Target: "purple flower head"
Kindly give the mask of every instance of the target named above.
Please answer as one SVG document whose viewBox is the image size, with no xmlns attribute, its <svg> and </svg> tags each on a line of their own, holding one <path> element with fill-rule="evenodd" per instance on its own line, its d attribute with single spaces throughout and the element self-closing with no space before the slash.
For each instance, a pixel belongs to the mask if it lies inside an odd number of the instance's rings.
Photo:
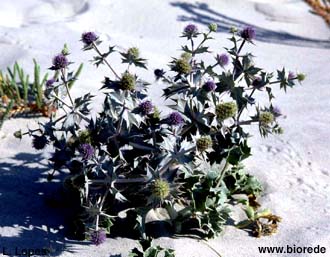
<svg viewBox="0 0 330 257">
<path fill-rule="evenodd" d="M 106 232 L 102 229 L 100 230 L 94 231 L 91 235 L 91 242 L 97 246 L 105 242 L 106 240 Z"/>
<path fill-rule="evenodd" d="M 96 41 L 97 39 L 97 35 L 93 32 L 86 32 L 82 34 L 81 39 L 84 44 L 89 45 Z"/>
<path fill-rule="evenodd" d="M 224 66 L 228 65 L 229 61 L 229 56 L 226 54 L 220 54 L 222 55 L 217 55 L 216 58 L 216 60 L 220 66 L 224 67 Z"/>
<path fill-rule="evenodd" d="M 152 111 L 154 106 L 153 106 L 151 101 L 147 100 L 148 101 L 142 102 L 139 106 L 139 108 L 141 112 L 143 115 L 147 115 L 151 113 Z"/>
<path fill-rule="evenodd" d="M 174 125 L 174 126 L 182 124 L 184 121 L 183 117 L 182 116 L 179 112 L 173 112 L 169 115 L 168 120 L 168 121 L 170 125 Z"/>
<path fill-rule="evenodd" d="M 65 55 L 61 54 L 56 55 L 53 59 L 52 64 L 53 62 L 53 66 L 52 68 L 56 70 L 62 69 L 66 67 L 69 63 Z"/>
<path fill-rule="evenodd" d="M 43 135 L 41 136 L 34 135 L 33 138 L 32 142 L 32 146 L 37 150 L 41 150 L 48 144 L 48 140 L 46 136 Z"/>
<path fill-rule="evenodd" d="M 91 159 L 94 153 L 94 149 L 93 146 L 87 143 L 83 143 L 85 144 L 80 145 L 79 150 L 82 155 L 82 156 L 84 160 L 88 160 Z"/>
<path fill-rule="evenodd" d="M 282 113 L 279 107 L 278 106 L 274 106 L 272 109 L 272 113 L 273 113 L 275 117 L 278 117 L 282 115 Z"/>
<path fill-rule="evenodd" d="M 190 34 L 197 33 L 198 31 L 198 30 L 197 26 L 193 24 L 191 24 L 187 25 L 184 29 L 184 32 L 188 34 Z"/>
<path fill-rule="evenodd" d="M 261 88 L 265 85 L 264 84 L 261 78 L 260 77 L 256 77 L 252 82 L 252 86 L 257 89 L 263 89 Z"/>
<path fill-rule="evenodd" d="M 247 26 L 249 27 L 245 27 L 240 33 L 240 36 L 244 39 L 248 41 L 252 41 L 256 36 L 256 32 L 254 28 L 250 26 Z"/>
<path fill-rule="evenodd" d="M 154 74 L 157 80 L 164 76 L 165 73 L 163 69 L 155 69 L 154 72 Z"/>
<path fill-rule="evenodd" d="M 185 36 L 189 39 L 190 39 L 197 36 L 198 34 L 198 28 L 197 26 L 193 24 L 191 24 L 187 25 L 184 29 L 183 37 L 184 36 Z"/>
<path fill-rule="evenodd" d="M 46 87 L 49 88 L 53 87 L 54 82 L 55 84 L 55 79 L 52 78 L 52 79 L 47 80 L 46 83 Z"/>
<path fill-rule="evenodd" d="M 296 78 L 296 76 L 294 72 L 290 71 L 289 70 L 288 76 L 288 80 L 292 80 Z"/>
<path fill-rule="evenodd" d="M 210 80 L 208 81 L 203 85 L 203 89 L 207 92 L 210 92 L 215 90 L 216 86 L 217 85 L 213 82 L 215 81 Z"/>
</svg>

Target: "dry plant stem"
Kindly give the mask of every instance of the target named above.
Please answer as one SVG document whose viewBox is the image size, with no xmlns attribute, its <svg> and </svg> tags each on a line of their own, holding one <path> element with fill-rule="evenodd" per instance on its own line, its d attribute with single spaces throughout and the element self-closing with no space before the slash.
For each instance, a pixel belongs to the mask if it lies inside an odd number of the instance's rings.
<svg viewBox="0 0 330 257">
<path fill-rule="evenodd" d="M 120 79 L 120 77 L 115 71 L 110 64 L 103 56 L 99 49 L 97 47 L 95 43 L 93 41 L 92 45 L 94 49 L 97 53 L 102 59 L 104 62 L 110 69 L 117 79 Z"/>
<path fill-rule="evenodd" d="M 204 244 L 214 252 L 216 253 L 218 257 L 222 257 L 222 255 L 213 247 L 205 240 L 200 240 L 200 242 L 202 242 Z"/>
</svg>

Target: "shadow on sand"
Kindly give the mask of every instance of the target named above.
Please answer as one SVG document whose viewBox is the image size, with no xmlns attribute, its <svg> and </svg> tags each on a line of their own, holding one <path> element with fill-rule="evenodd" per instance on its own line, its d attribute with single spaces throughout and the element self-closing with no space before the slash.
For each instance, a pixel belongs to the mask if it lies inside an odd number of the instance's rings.
<svg viewBox="0 0 330 257">
<path fill-rule="evenodd" d="M 257 40 L 262 42 L 280 44 L 304 47 L 321 48 L 330 48 L 330 40 L 324 40 L 312 39 L 299 36 L 285 32 L 274 31 L 263 27 L 258 26 L 255 24 L 248 23 L 238 19 L 232 18 L 217 11 L 210 8 L 208 4 L 200 2 L 193 3 L 189 3 L 181 1 L 176 2 L 172 2 L 171 5 L 180 8 L 187 13 L 178 17 L 178 20 L 185 21 L 207 25 L 211 23 L 216 23 L 218 26 L 218 30 L 223 31 L 229 31 L 231 27 L 242 28 L 246 26 L 253 26 L 256 30 L 256 36 Z"/>
<path fill-rule="evenodd" d="M 4 247 L 8 256 L 18 256 L 18 253 L 22 253 L 23 249 L 48 249 L 50 256 L 59 256 L 63 251 L 73 253 L 76 251 L 67 245 L 64 235 L 65 214 L 67 210 L 60 207 L 49 206 L 47 199 L 50 199 L 60 192 L 61 184 L 54 182 L 41 182 L 40 179 L 46 179 L 49 168 L 45 165 L 41 164 L 44 159 L 41 154 L 19 153 L 11 160 L 0 161 L 0 247 L 2 252 Z M 83 242 L 75 242 L 75 244 L 86 244 Z M 3 231 L 10 231 L 7 235 Z"/>
</svg>

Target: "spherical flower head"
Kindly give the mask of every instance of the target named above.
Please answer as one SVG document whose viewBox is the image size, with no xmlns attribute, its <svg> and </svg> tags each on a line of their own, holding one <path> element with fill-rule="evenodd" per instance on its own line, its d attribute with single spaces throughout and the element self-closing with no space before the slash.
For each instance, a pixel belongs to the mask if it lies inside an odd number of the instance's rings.
<svg viewBox="0 0 330 257">
<path fill-rule="evenodd" d="M 281 127 L 279 127 L 277 131 L 278 134 L 284 134 L 284 129 Z"/>
<path fill-rule="evenodd" d="M 300 82 L 304 81 L 306 77 L 306 75 L 302 73 L 298 73 L 297 76 L 297 80 Z"/>
<path fill-rule="evenodd" d="M 210 137 L 208 136 L 204 136 L 197 139 L 196 143 L 197 149 L 198 151 L 203 152 L 211 147 L 212 147 L 212 141 Z"/>
<path fill-rule="evenodd" d="M 184 33 L 188 35 L 193 36 L 198 33 L 198 28 L 197 26 L 193 24 L 191 24 L 187 25 L 184 29 Z"/>
<path fill-rule="evenodd" d="M 140 58 L 139 57 L 140 53 L 138 48 L 136 47 L 131 47 L 133 48 L 129 48 L 127 52 L 128 55 L 134 59 Z"/>
<path fill-rule="evenodd" d="M 262 77 L 256 77 L 252 82 L 252 86 L 257 89 L 262 89 L 260 88 L 264 87 L 264 84 L 261 78 Z"/>
<path fill-rule="evenodd" d="M 223 67 L 229 64 L 229 56 L 226 54 L 220 54 L 222 55 L 217 55 L 216 60 L 218 64 L 222 67 Z"/>
<path fill-rule="evenodd" d="M 250 26 L 247 26 L 249 27 L 245 27 L 240 33 L 240 36 L 244 39 L 248 41 L 252 41 L 256 36 L 256 32 L 254 28 Z"/>
<path fill-rule="evenodd" d="M 67 67 L 69 63 L 66 56 L 62 54 L 60 54 L 56 55 L 53 59 L 52 64 L 53 62 L 53 69 L 58 70 L 63 69 Z"/>
<path fill-rule="evenodd" d="M 212 32 L 217 32 L 218 26 L 216 23 L 212 23 L 208 25 L 208 27 L 211 33 Z"/>
<path fill-rule="evenodd" d="M 136 81 L 135 76 L 129 73 L 130 72 L 125 72 L 122 76 L 122 77 L 119 83 L 121 89 L 124 90 L 128 90 L 133 91 L 135 89 L 135 85 Z"/>
<path fill-rule="evenodd" d="M 153 184 L 152 189 L 152 193 L 153 197 L 154 197 L 158 200 L 162 201 L 166 199 L 170 194 L 170 186 L 168 182 L 164 180 L 160 179 L 156 179 Z"/>
<path fill-rule="evenodd" d="M 91 234 L 91 242 L 97 246 L 105 242 L 106 240 L 106 232 L 102 229 L 95 231 Z"/>
<path fill-rule="evenodd" d="M 91 131 L 87 129 L 85 130 L 83 130 L 79 132 L 78 138 L 80 143 L 91 143 L 92 139 L 91 135 Z"/>
<path fill-rule="evenodd" d="M 52 78 L 52 79 L 47 80 L 46 83 L 46 87 L 49 88 L 53 87 L 54 82 L 55 84 L 55 79 Z"/>
<path fill-rule="evenodd" d="M 294 72 L 290 71 L 289 70 L 288 76 L 288 80 L 292 80 L 296 78 L 296 76 Z"/>
<path fill-rule="evenodd" d="M 231 27 L 230 29 L 230 33 L 234 33 L 233 34 L 239 31 L 238 30 L 236 27 Z"/>
<path fill-rule="evenodd" d="M 179 112 L 173 112 L 169 115 L 168 120 L 168 121 L 170 125 L 174 125 L 174 126 L 182 124 L 184 121 L 183 117 L 182 116 Z"/>
<path fill-rule="evenodd" d="M 171 69 L 174 71 L 178 72 L 180 74 L 188 74 L 190 73 L 192 69 L 190 63 L 189 65 L 189 61 L 185 58 L 181 58 L 176 60 L 173 68 Z"/>
<path fill-rule="evenodd" d="M 82 155 L 82 157 L 84 160 L 88 160 L 92 158 L 94 154 L 94 150 L 93 146 L 88 143 L 85 143 L 80 145 L 79 150 Z"/>
<path fill-rule="evenodd" d="M 165 73 L 163 69 L 155 69 L 154 72 L 154 74 L 157 80 L 163 77 Z"/>
<path fill-rule="evenodd" d="M 274 120 L 274 114 L 270 112 L 266 111 L 265 112 L 261 112 L 259 115 L 259 121 L 261 125 L 266 125 L 271 124 Z"/>
<path fill-rule="evenodd" d="M 185 52 L 181 54 L 181 58 L 187 60 L 188 62 L 191 58 L 193 56 L 189 53 Z"/>
<path fill-rule="evenodd" d="M 143 102 L 139 105 L 139 108 L 141 112 L 143 115 L 147 115 L 151 113 L 153 109 L 154 106 L 153 106 L 151 101 L 148 100 Z"/>
<path fill-rule="evenodd" d="M 93 32 L 86 32 L 82 34 L 81 38 L 82 42 L 86 45 L 90 45 L 91 44 L 97 40 L 97 35 Z"/>
<path fill-rule="evenodd" d="M 32 145 L 36 150 L 40 150 L 44 149 L 47 144 L 48 144 L 48 140 L 46 136 L 42 135 L 42 136 L 33 135 L 32 144 Z"/>
<path fill-rule="evenodd" d="M 216 86 L 217 85 L 213 82 L 215 81 L 210 80 L 208 81 L 203 85 L 203 89 L 207 92 L 210 92 L 215 90 Z"/>
<path fill-rule="evenodd" d="M 227 103 L 222 103 L 216 106 L 216 115 L 218 119 L 223 120 L 224 120 L 231 117 L 235 116 L 235 115 L 237 111 L 237 106 L 235 102 L 225 102 Z"/>
</svg>

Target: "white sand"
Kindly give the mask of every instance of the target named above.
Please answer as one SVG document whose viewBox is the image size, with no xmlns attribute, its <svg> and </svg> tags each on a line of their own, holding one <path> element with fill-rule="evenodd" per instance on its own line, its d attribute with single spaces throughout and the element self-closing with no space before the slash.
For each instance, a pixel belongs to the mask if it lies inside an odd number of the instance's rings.
<svg viewBox="0 0 330 257">
<path fill-rule="evenodd" d="M 71 59 L 77 63 L 91 59 L 91 53 L 80 53 L 81 44 L 78 40 L 83 31 L 95 30 L 106 43 L 116 44 L 121 50 L 136 45 L 149 61 L 150 72 L 142 72 L 147 80 L 153 80 L 152 69 L 166 66 L 170 56 L 177 56 L 180 45 L 185 41 L 178 36 L 186 23 L 193 22 L 201 27 L 210 22 L 218 22 L 221 31 L 215 37 L 219 40 L 211 46 L 217 52 L 223 52 L 222 47 L 228 45 L 226 30 L 230 27 L 250 24 L 257 27 L 257 47 L 248 47 L 257 57 L 257 64 L 271 71 L 286 65 L 287 69 L 304 71 L 308 76 L 303 86 L 289 91 L 287 95 L 276 90 L 277 102 L 287 117 L 282 123 L 286 133 L 282 136 L 263 139 L 254 131 L 256 136 L 252 138 L 253 156 L 245 163 L 249 170 L 260 178 L 266 188 L 261 200 L 263 206 L 271 208 L 274 213 L 283 217 L 278 235 L 257 239 L 249 236 L 246 232 L 227 226 L 224 235 L 209 243 L 225 257 L 288 256 L 330 256 L 330 159 L 329 142 L 330 107 L 329 72 L 330 50 L 330 30 L 320 18 L 309 13 L 309 8 L 303 1 L 295 0 L 258 1 L 236 0 L 226 1 L 208 0 L 199 5 L 191 1 L 179 2 L 164 0 L 128 0 L 122 1 L 98 0 L 2 0 L 0 11 L 0 68 L 4 68 L 17 60 L 32 70 L 31 59 L 37 57 L 45 71 L 50 66 L 52 56 L 60 50 L 65 42 L 70 45 Z M 61 231 L 63 223 L 61 209 L 55 210 L 46 206 L 42 200 L 58 183 L 44 183 L 47 172 L 47 162 L 42 159 L 43 154 L 32 149 L 28 138 L 18 141 L 11 136 L 13 131 L 35 125 L 38 120 L 14 119 L 5 123 L 1 132 L 0 153 L 0 248 L 5 247 L 14 254 L 15 247 L 24 248 L 52 247 L 56 256 L 125 256 L 136 243 L 128 239 L 110 239 L 99 247 L 91 246 L 86 242 L 73 242 L 65 239 Z M 174 239 L 164 238 L 157 241 L 161 244 L 175 248 L 178 257 L 212 257 L 216 255 L 203 244 L 191 239 Z M 72 90 L 75 97 L 84 92 L 91 91 L 96 94 L 104 75 L 109 72 L 103 67 L 97 70 L 91 65 L 86 65 L 80 81 Z M 294 246 L 327 246 L 327 254 L 283 255 L 258 254 L 258 246 Z M 155 83 L 151 88 L 151 98 L 158 99 L 161 85 Z M 113 65 L 120 64 L 117 58 Z M 100 96 L 95 106 L 101 101 Z"/>
</svg>

